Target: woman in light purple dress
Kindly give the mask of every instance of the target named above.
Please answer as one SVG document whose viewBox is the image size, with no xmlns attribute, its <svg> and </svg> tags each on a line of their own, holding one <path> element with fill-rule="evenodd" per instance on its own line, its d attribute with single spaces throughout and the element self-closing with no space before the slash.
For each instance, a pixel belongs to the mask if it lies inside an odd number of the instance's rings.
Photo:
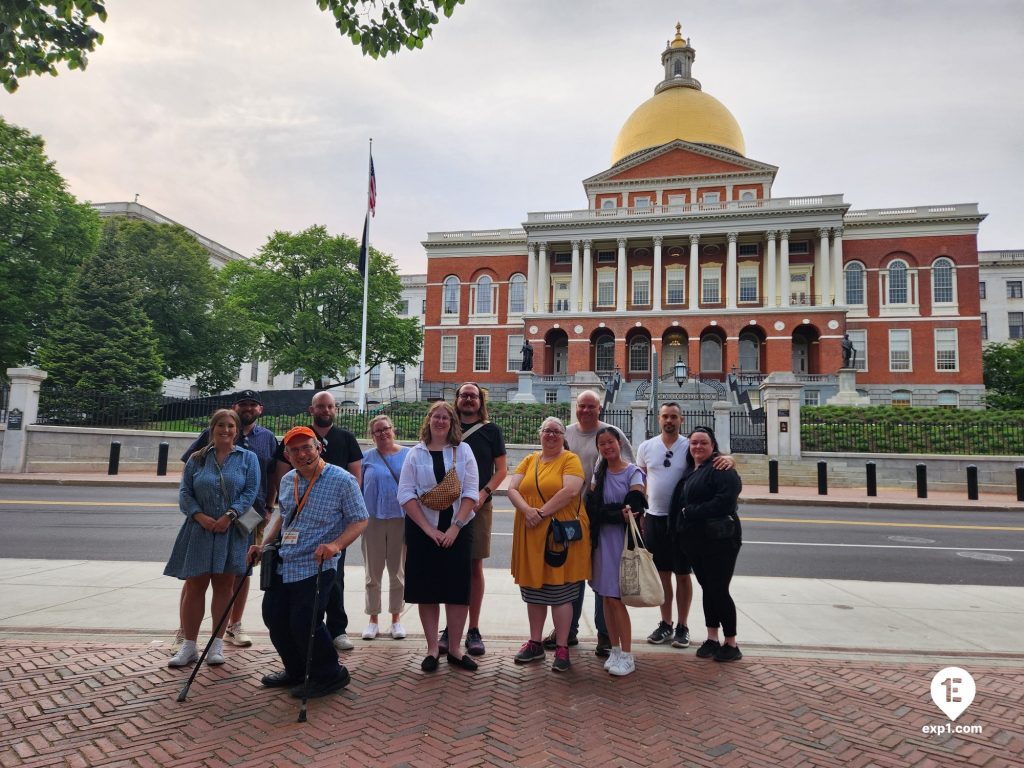
<svg viewBox="0 0 1024 768">
<path fill-rule="evenodd" d="M 631 649 L 631 624 L 626 607 L 620 599 L 619 566 L 625 539 L 627 515 L 641 516 L 647 506 L 645 494 L 646 477 L 643 471 L 634 464 L 626 462 L 621 455 L 621 434 L 616 428 L 606 427 L 599 430 L 595 436 L 599 459 L 592 486 L 587 498 L 587 509 L 590 520 L 592 545 L 594 549 L 591 585 L 594 591 L 602 597 L 605 618 L 612 647 L 604 668 L 612 675 L 625 676 L 635 671 L 635 662 Z"/>
</svg>

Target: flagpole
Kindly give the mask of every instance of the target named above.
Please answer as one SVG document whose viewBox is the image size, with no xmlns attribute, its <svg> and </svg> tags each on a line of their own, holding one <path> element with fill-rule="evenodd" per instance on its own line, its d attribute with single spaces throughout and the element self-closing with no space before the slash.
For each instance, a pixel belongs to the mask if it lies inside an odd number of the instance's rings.
<svg viewBox="0 0 1024 768">
<path fill-rule="evenodd" d="M 374 189 L 368 189 L 367 207 L 364 224 L 364 234 L 362 246 L 365 250 L 365 261 L 363 271 L 363 292 L 361 338 L 359 369 L 359 382 L 357 402 L 360 413 L 365 412 L 367 404 L 366 399 L 366 383 L 367 379 L 366 362 L 367 332 L 367 310 L 370 254 L 369 249 L 369 229 L 371 204 L 371 195 L 375 195 Z M 373 186 L 372 137 L 369 141 L 369 162 L 368 183 Z"/>
</svg>

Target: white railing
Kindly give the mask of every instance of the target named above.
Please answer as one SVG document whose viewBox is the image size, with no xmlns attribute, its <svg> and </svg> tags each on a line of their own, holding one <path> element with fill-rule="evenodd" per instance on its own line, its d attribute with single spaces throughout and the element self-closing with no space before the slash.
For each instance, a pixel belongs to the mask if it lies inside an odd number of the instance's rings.
<svg viewBox="0 0 1024 768">
<path fill-rule="evenodd" d="M 848 211 L 843 218 L 852 223 L 870 220 L 882 220 L 943 217 L 950 218 L 979 215 L 977 203 L 933 206 L 922 206 L 881 209 L 872 209 Z"/>
<path fill-rule="evenodd" d="M 428 232 L 427 242 L 432 243 L 459 241 L 468 242 L 472 241 L 495 240 L 526 239 L 526 232 L 521 229 L 499 229 L 491 230 Z"/>
<path fill-rule="evenodd" d="M 797 208 L 810 208 L 833 207 L 845 204 L 842 194 L 733 201 L 714 203 L 699 203 L 676 205 L 661 205 L 621 208 L 610 208 L 535 212 L 527 213 L 527 223 L 533 223 L 596 220 L 665 216 L 691 216 L 738 211 L 761 210 L 789 210 Z"/>
</svg>

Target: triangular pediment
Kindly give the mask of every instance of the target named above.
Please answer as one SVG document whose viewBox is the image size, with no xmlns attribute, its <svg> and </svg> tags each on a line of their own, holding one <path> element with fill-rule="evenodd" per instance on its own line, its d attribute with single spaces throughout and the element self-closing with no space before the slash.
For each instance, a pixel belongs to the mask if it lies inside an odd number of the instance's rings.
<svg viewBox="0 0 1024 768">
<path fill-rule="evenodd" d="M 685 178 L 742 174 L 776 176 L 777 167 L 705 146 L 677 140 L 661 146 L 642 151 L 624 159 L 611 168 L 583 181 L 585 185 L 644 179 Z"/>
</svg>

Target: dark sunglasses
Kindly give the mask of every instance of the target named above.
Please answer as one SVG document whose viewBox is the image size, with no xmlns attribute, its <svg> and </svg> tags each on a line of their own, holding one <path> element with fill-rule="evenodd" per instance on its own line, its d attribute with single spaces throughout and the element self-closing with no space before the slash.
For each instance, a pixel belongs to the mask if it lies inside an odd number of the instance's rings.
<svg viewBox="0 0 1024 768">
<path fill-rule="evenodd" d="M 671 460 L 675 454 L 672 450 L 668 450 L 665 455 L 665 459 L 663 463 L 663 467 L 667 468 L 671 467 Z"/>
</svg>

